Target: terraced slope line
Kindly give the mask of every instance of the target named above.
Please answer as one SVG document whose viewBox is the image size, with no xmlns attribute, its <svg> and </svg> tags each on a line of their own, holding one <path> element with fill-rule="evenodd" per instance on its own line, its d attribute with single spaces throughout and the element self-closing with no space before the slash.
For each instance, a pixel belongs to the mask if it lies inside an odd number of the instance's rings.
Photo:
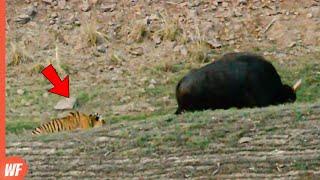
<svg viewBox="0 0 320 180">
<path fill-rule="evenodd" d="M 145 178 L 149 179 L 186 178 L 204 179 L 208 177 L 221 178 L 280 178 L 284 179 L 291 178 L 315 178 L 320 177 L 320 107 L 318 103 L 310 105 L 301 104 L 272 107 L 257 109 L 232 110 L 226 111 L 211 111 L 188 113 L 178 116 L 170 115 L 145 120 L 121 122 L 110 124 L 106 127 L 91 131 L 35 137 L 27 136 L 22 137 L 9 136 L 7 141 L 7 154 L 23 156 L 27 161 L 30 167 L 28 178 L 47 178 L 51 177 L 76 179 L 76 177 L 101 179 L 116 178 Z"/>
</svg>

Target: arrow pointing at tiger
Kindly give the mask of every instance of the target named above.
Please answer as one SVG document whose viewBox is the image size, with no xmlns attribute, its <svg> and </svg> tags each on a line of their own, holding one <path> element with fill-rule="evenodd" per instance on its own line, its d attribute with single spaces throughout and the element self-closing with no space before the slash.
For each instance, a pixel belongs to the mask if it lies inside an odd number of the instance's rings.
<svg viewBox="0 0 320 180">
<path fill-rule="evenodd" d="M 49 65 L 40 72 L 53 84 L 54 87 L 49 90 L 48 91 L 55 94 L 69 98 L 69 77 L 68 75 L 63 79 L 65 80 L 61 80 L 58 74 L 57 73 L 56 69 L 54 68 L 52 64 Z"/>
</svg>

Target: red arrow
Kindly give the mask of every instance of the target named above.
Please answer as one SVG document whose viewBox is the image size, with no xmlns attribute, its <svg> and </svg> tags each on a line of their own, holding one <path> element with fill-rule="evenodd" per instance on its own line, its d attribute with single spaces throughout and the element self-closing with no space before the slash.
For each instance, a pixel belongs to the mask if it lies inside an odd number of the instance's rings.
<svg viewBox="0 0 320 180">
<path fill-rule="evenodd" d="M 52 83 L 54 87 L 49 90 L 48 91 L 55 94 L 69 98 L 69 76 L 67 75 L 62 82 L 56 70 L 50 63 L 50 65 L 43 69 L 41 73 Z"/>
</svg>

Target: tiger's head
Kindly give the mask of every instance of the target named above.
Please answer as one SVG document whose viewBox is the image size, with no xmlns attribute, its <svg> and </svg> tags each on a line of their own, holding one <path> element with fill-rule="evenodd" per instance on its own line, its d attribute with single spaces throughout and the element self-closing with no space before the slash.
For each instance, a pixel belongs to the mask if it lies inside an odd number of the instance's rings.
<svg viewBox="0 0 320 180">
<path fill-rule="evenodd" d="M 104 125 L 105 124 L 105 120 L 103 120 L 100 114 L 96 113 L 92 114 L 90 114 L 89 117 L 91 121 L 92 127 L 100 127 Z"/>
</svg>

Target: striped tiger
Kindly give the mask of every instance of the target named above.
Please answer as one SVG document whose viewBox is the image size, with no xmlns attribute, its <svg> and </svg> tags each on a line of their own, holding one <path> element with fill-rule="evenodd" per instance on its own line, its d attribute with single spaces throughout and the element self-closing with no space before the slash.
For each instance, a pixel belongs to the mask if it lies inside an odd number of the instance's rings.
<svg viewBox="0 0 320 180">
<path fill-rule="evenodd" d="M 90 114 L 89 116 L 83 113 L 77 111 L 75 112 L 70 112 L 67 116 L 62 118 L 54 119 L 41 125 L 33 130 L 32 133 L 34 135 L 42 134 L 46 134 L 63 131 L 69 131 L 77 129 L 87 129 L 97 127 L 101 127 L 105 122 L 101 117 L 100 115 L 96 113 L 94 114 Z"/>
</svg>

